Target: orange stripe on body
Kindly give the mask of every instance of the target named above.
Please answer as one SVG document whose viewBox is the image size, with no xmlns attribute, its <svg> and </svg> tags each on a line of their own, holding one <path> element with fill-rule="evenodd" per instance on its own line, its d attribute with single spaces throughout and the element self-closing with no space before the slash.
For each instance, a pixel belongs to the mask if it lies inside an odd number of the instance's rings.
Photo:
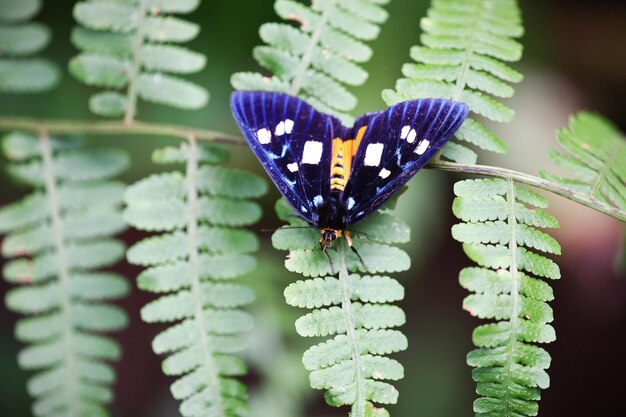
<svg viewBox="0 0 626 417">
<path fill-rule="evenodd" d="M 349 178 L 351 171 L 352 161 L 362 140 L 368 126 L 362 126 L 357 133 L 356 138 L 345 140 L 338 138 L 333 139 L 332 146 L 331 173 L 331 190 L 335 189 L 342 191 Z"/>
</svg>

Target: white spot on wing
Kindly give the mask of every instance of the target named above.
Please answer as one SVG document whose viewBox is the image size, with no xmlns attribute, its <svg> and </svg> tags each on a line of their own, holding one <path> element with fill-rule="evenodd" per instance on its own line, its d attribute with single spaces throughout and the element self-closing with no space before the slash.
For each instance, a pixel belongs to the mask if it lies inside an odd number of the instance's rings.
<svg viewBox="0 0 626 417">
<path fill-rule="evenodd" d="M 417 135 L 415 130 L 413 129 L 412 128 L 408 134 L 407 139 L 408 144 L 409 143 L 413 143 L 415 140 Z"/>
<path fill-rule="evenodd" d="M 380 171 L 379 175 L 381 178 L 386 179 L 391 173 L 392 172 L 384 168 Z"/>
<path fill-rule="evenodd" d="M 383 143 L 372 143 L 367 146 L 364 161 L 364 166 L 379 166 L 381 160 L 382 154 L 384 147 Z"/>
<path fill-rule="evenodd" d="M 320 206 L 323 202 L 323 197 L 321 195 L 317 195 L 313 198 L 313 202 L 315 206 Z"/>
<path fill-rule="evenodd" d="M 276 125 L 275 132 L 274 132 L 276 136 L 281 136 L 285 134 L 285 124 L 283 120 Z"/>
<path fill-rule="evenodd" d="M 355 200 L 351 197 L 349 197 L 347 201 L 347 209 L 350 210 L 354 207 L 355 203 Z"/>
<path fill-rule="evenodd" d="M 304 145 L 302 159 L 301 163 L 306 164 L 312 164 L 317 165 L 321 160 L 323 150 L 323 146 L 322 142 L 314 141 L 307 141 Z"/>
<path fill-rule="evenodd" d="M 410 126 L 408 125 L 406 125 L 402 127 L 400 139 L 406 139 L 410 129 Z"/>
<path fill-rule="evenodd" d="M 287 165 L 287 169 L 288 168 L 290 172 L 294 172 L 298 171 L 298 164 L 294 162 Z"/>
<path fill-rule="evenodd" d="M 294 126 L 294 121 L 290 119 L 285 119 L 284 124 L 285 133 L 290 134 L 291 134 L 292 131 Z"/>
<path fill-rule="evenodd" d="M 305 213 L 309 212 L 308 211 L 304 206 L 301 206 L 301 211 Z"/>
<path fill-rule="evenodd" d="M 419 155 L 422 155 L 428 148 L 430 144 L 430 143 L 428 140 L 424 139 L 423 140 L 419 142 L 417 148 L 415 149 L 415 153 Z"/>
<path fill-rule="evenodd" d="M 258 141 L 262 144 L 267 144 L 271 142 L 271 133 L 268 129 L 262 128 L 257 131 L 257 137 Z"/>
</svg>

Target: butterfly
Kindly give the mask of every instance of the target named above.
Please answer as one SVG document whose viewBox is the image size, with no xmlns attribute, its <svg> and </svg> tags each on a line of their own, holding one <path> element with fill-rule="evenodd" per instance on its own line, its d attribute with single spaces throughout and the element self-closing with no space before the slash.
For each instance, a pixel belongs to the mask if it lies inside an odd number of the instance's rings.
<svg viewBox="0 0 626 417">
<path fill-rule="evenodd" d="M 437 153 L 459 128 L 467 116 L 469 107 L 462 103 L 441 99 L 423 99 L 403 102 L 380 112 L 368 113 L 359 117 L 352 128 L 347 128 L 335 117 L 319 112 L 303 100 L 286 94 L 272 92 L 240 91 L 231 95 L 231 108 L 235 119 L 253 151 L 281 193 L 300 217 L 321 232 L 320 246 L 323 252 L 337 239 L 343 235 L 348 245 L 355 252 L 349 230 L 355 224 L 365 219 L 382 205 Z"/>
</svg>

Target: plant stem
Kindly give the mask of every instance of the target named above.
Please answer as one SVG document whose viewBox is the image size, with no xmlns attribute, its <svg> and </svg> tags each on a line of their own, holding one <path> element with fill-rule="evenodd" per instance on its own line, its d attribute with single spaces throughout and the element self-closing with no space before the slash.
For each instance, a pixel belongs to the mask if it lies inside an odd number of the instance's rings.
<svg viewBox="0 0 626 417">
<path fill-rule="evenodd" d="M 138 13 L 136 30 L 133 44 L 132 55 L 132 64 L 129 76 L 129 80 L 127 92 L 127 105 L 124 117 L 124 124 L 128 125 L 133 123 L 135 117 L 137 101 L 137 88 L 138 78 L 141 68 L 141 51 L 144 40 L 143 25 L 146 13 L 145 0 L 139 0 L 137 7 Z"/>
<path fill-rule="evenodd" d="M 109 134 L 154 135 L 174 137 L 186 140 L 191 136 L 198 140 L 203 140 L 232 145 L 247 145 L 246 140 L 238 136 L 208 130 L 188 128 L 182 126 L 133 121 L 129 126 L 119 122 L 94 122 L 69 120 L 61 121 L 42 121 L 29 118 L 9 117 L 0 117 L 0 131 L 15 130 L 23 130 L 38 133 L 43 130 L 49 133 L 64 134 L 91 134 L 96 135 Z M 442 161 L 431 161 L 425 168 L 482 175 L 501 178 L 511 178 L 517 182 L 536 187 L 553 193 L 615 218 L 626 223 L 626 211 L 607 204 L 597 199 L 532 175 L 504 168 L 484 165 L 460 164 Z"/>
<path fill-rule="evenodd" d="M 509 406 L 511 393 L 510 391 L 512 370 L 514 363 L 514 350 L 518 332 L 519 322 L 519 281 L 517 251 L 517 225 L 515 213 L 516 208 L 515 185 L 513 179 L 508 178 L 507 203 L 508 201 L 508 223 L 510 236 L 509 246 L 509 250 L 511 258 L 511 264 L 509 268 L 509 272 L 512 286 L 510 295 L 513 303 L 509 319 L 510 329 L 510 335 L 507 347 L 507 359 L 505 367 L 506 379 L 505 385 L 506 389 L 505 397 L 505 408 L 504 415 L 509 416 Z"/>
<path fill-rule="evenodd" d="M 65 244 L 64 229 L 60 209 L 53 156 L 50 137 L 45 130 L 41 130 L 39 136 L 40 147 L 42 158 L 44 185 L 47 198 L 49 214 L 53 236 L 57 263 L 57 276 L 59 284 L 61 300 L 60 309 L 62 328 L 63 362 L 66 369 L 66 385 L 68 416 L 73 417 L 79 416 L 79 395 L 76 380 L 72 320 L 72 309 L 70 283 L 70 272 Z"/>
<path fill-rule="evenodd" d="M 22 130 L 36 132 L 44 130 L 52 134 L 91 134 L 95 135 L 112 134 L 147 135 L 169 136 L 187 140 L 190 135 L 199 140 L 212 141 L 225 144 L 244 145 L 248 142 L 238 136 L 207 130 L 190 128 L 182 126 L 133 121 L 130 125 L 117 121 L 86 121 L 64 120 L 37 120 L 28 118 L 10 117 L 0 117 L 0 130 Z"/>
<path fill-rule="evenodd" d="M 474 28 L 466 40 L 465 47 L 465 51 L 461 63 L 461 67 L 459 70 L 454 89 L 451 99 L 454 101 L 459 101 L 466 85 L 466 77 L 470 64 L 470 60 L 474 52 L 476 40 L 476 34 L 477 32 L 476 28 L 482 21 L 481 17 L 485 6 L 484 2 L 477 4 L 472 17 L 471 24 L 467 26 Z"/>
<path fill-rule="evenodd" d="M 226 414 L 222 400 L 222 389 L 213 355 L 213 350 L 207 332 L 204 314 L 204 307 L 199 266 L 197 211 L 198 207 L 197 198 L 196 180 L 198 164 L 198 150 L 197 141 L 191 134 L 188 139 L 189 143 L 189 155 L 186 168 L 187 200 L 187 223 L 188 261 L 191 279 L 191 287 L 194 311 L 194 320 L 196 324 L 207 376 L 207 387 L 212 391 L 210 396 L 213 401 L 210 415 L 218 417 L 225 417 Z"/>
<path fill-rule="evenodd" d="M 339 245 L 339 278 L 342 294 L 342 308 L 346 324 L 346 333 L 350 343 L 351 351 L 355 374 L 355 388 L 356 394 L 350 417 L 365 417 L 365 381 L 363 373 L 363 366 L 360 355 L 361 351 L 357 338 L 355 324 L 352 312 L 351 299 L 351 293 L 349 287 L 349 276 L 346 264 L 346 250 L 347 242 L 343 238 Z"/>
<path fill-rule="evenodd" d="M 305 76 L 313 58 L 313 54 L 317 47 L 321 35 L 330 16 L 332 10 L 334 9 L 335 1 L 330 2 L 325 2 L 324 9 L 311 36 L 309 44 L 305 52 L 302 57 L 290 86 L 289 90 L 289 94 L 294 96 L 298 95 L 304 81 Z"/>
<path fill-rule="evenodd" d="M 454 163 L 440 161 L 435 163 L 429 163 L 426 167 L 445 171 L 460 172 L 509 179 L 545 190 L 579 203 L 585 206 L 615 218 L 626 223 L 626 211 L 614 207 L 588 195 L 577 192 L 544 179 L 520 172 L 503 168 L 483 165 L 458 164 Z"/>
<path fill-rule="evenodd" d="M 599 173 L 593 185 L 590 195 L 591 198 L 595 198 L 598 192 L 602 189 L 602 185 L 604 182 L 610 170 L 612 163 L 619 153 L 619 152 L 624 145 L 623 141 L 618 140 L 609 157 L 605 162 L 602 169 Z"/>
</svg>

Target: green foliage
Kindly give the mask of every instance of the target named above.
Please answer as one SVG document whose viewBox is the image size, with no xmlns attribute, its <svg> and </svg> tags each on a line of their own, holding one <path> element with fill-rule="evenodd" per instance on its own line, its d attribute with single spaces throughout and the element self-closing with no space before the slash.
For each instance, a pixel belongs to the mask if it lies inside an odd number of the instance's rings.
<svg viewBox="0 0 626 417">
<path fill-rule="evenodd" d="M 388 415 L 386 410 L 374 407 L 372 403 L 392 404 L 397 401 L 398 391 L 384 380 L 397 380 L 403 378 L 403 367 L 398 362 L 383 355 L 406 349 L 407 341 L 403 333 L 391 329 L 405 323 L 405 315 L 401 309 L 388 303 L 404 299 L 404 289 L 397 281 L 387 276 L 348 274 L 348 270 L 369 273 L 381 273 L 403 271 L 409 268 L 410 260 L 406 252 L 387 244 L 406 242 L 409 238 L 409 227 L 387 209 L 374 214 L 351 230 L 354 245 L 363 259 L 363 264 L 353 252 L 345 253 L 343 238 L 335 243 L 338 249 L 328 249 L 333 265 L 319 248 L 319 231 L 307 227 L 305 222 L 297 218 L 284 200 L 278 200 L 277 215 L 290 223 L 275 232 L 271 241 L 276 248 L 290 251 L 285 264 L 288 270 L 317 278 L 295 282 L 286 288 L 285 297 L 288 304 L 313 310 L 296 320 L 296 330 L 301 336 L 310 337 L 336 335 L 333 339 L 311 347 L 304 355 L 303 362 L 310 373 L 310 383 L 313 388 L 326 390 L 325 399 L 332 406 L 351 405 L 353 415 Z M 339 278 L 331 277 L 339 268 Z"/>
<path fill-rule="evenodd" d="M 3 0 L 0 6 L 0 93 L 37 93 L 51 89 L 58 83 L 60 76 L 58 68 L 51 61 L 31 56 L 42 51 L 50 43 L 51 33 L 47 26 L 34 22 L 28 22 L 40 11 L 42 4 L 41 0 Z"/>
<path fill-rule="evenodd" d="M 232 75 L 231 83 L 237 90 L 260 90 L 284 92 L 304 99 L 320 111 L 338 116 L 347 125 L 351 125 L 354 119 L 347 113 L 356 106 L 356 98 L 344 85 L 354 86 L 363 85 L 369 74 L 359 65 L 371 59 L 372 51 L 364 42 L 376 39 L 380 31 L 379 26 L 387 20 L 387 12 L 381 7 L 389 0 L 318 0 L 307 6 L 295 0 L 275 0 L 275 10 L 280 17 L 298 23 L 300 28 L 284 23 L 267 23 L 261 26 L 259 33 L 266 45 L 256 47 L 252 53 L 260 65 L 272 73 L 270 78 L 259 73 L 243 72 Z"/>
<path fill-rule="evenodd" d="M 135 113 L 136 96 L 147 101 L 187 109 L 197 109 L 203 107 L 209 98 L 206 89 L 177 76 L 197 72 L 203 69 L 206 63 L 205 56 L 177 45 L 195 38 L 199 31 L 197 25 L 178 18 L 172 15 L 192 12 L 199 4 L 199 0 L 145 0 L 133 1 L 95 0 L 78 2 L 74 8 L 74 17 L 81 26 L 75 27 L 71 37 L 73 44 L 83 52 L 71 60 L 69 67 L 71 73 L 86 84 L 104 89 L 90 97 L 89 105 L 92 112 L 102 116 L 119 117 L 125 114 L 130 120 Z M 120 89 L 127 89 L 121 94 Z"/>
<path fill-rule="evenodd" d="M 553 261 L 536 251 L 559 254 L 560 246 L 554 239 L 535 227 L 558 227 L 557 221 L 543 210 L 548 206 L 545 199 L 532 191 L 518 187 L 510 180 L 469 180 L 458 182 L 455 186 L 454 214 L 464 222 L 452 227 L 453 237 L 462 243 L 467 256 L 480 266 L 464 268 L 460 274 L 461 285 L 473 293 L 464 300 L 463 307 L 475 317 L 498 321 L 477 327 L 473 334 L 473 341 L 477 348 L 468 354 L 467 363 L 474 368 L 472 375 L 477 384 L 477 392 L 481 397 L 474 402 L 474 410 L 477 416 L 537 416 L 540 389 L 548 388 L 549 378 L 546 370 L 551 363 L 547 351 L 533 344 L 552 342 L 555 338 L 555 330 L 550 324 L 553 320 L 553 311 L 546 302 L 553 300 L 553 292 L 549 285 L 538 277 L 553 279 L 561 278 L 559 268 Z"/>
<path fill-rule="evenodd" d="M 29 345 L 20 352 L 18 359 L 20 367 L 37 372 L 28 381 L 27 390 L 35 399 L 33 414 L 37 416 L 82 416 L 107 415 L 104 405 L 111 401 L 113 394 L 110 385 L 115 381 L 115 373 L 108 361 L 120 358 L 120 348 L 114 341 L 100 333 L 118 330 L 126 326 L 126 315 L 120 308 L 107 302 L 126 296 L 129 290 L 127 279 L 117 274 L 99 270 L 117 262 L 123 257 L 124 244 L 110 237 L 125 229 L 121 209 L 124 185 L 110 180 L 129 164 L 126 154 L 112 150 L 93 150 L 82 148 L 82 142 L 74 138 L 37 136 L 15 132 L 3 137 L 2 144 L 3 153 L 12 161 L 7 169 L 15 178 L 36 188 L 33 193 L 19 201 L 0 208 L 0 233 L 7 234 L 1 249 L 3 257 L 10 258 L 2 269 L 5 280 L 17 286 L 7 292 L 5 303 L 10 310 L 29 317 L 18 320 L 15 332 L 17 339 Z"/>
<path fill-rule="evenodd" d="M 574 174 L 575 178 L 569 178 L 561 177 L 545 171 L 540 172 L 542 177 L 573 191 L 626 211 L 626 139 L 622 133 L 607 120 L 596 114 L 585 112 L 581 112 L 572 116 L 568 127 L 557 131 L 557 139 L 564 151 L 550 150 L 550 156 L 557 166 Z"/>
<path fill-rule="evenodd" d="M 266 183 L 253 174 L 213 165 L 227 161 L 230 155 L 223 148 L 212 145 L 198 146 L 194 140 L 180 147 L 160 149 L 153 154 L 153 160 L 160 164 L 186 163 L 186 174 L 176 171 L 152 175 L 128 188 L 125 195 L 126 204 L 125 219 L 137 229 L 160 232 L 135 244 L 127 253 L 128 262 L 148 267 L 137 278 L 139 288 L 161 295 L 141 310 L 142 319 L 147 322 L 165 322 L 173 324 L 154 338 L 152 346 L 155 353 L 169 355 L 163 362 L 163 372 L 179 377 L 171 386 L 173 397 L 181 401 L 180 411 L 183 416 L 241 416 L 247 409 L 247 394 L 244 385 L 232 377 L 246 374 L 245 364 L 233 354 L 245 348 L 246 342 L 245 334 L 252 327 L 252 316 L 240 308 L 254 301 L 254 293 L 248 288 L 230 281 L 253 270 L 256 264 L 256 259 L 248 254 L 259 250 L 257 236 L 239 227 L 254 223 L 261 217 L 260 207 L 247 199 L 258 197 L 266 192 Z"/>
<path fill-rule="evenodd" d="M 407 100 L 422 98 L 444 98 L 466 103 L 474 114 L 499 122 L 511 122 L 514 111 L 496 99 L 512 97 L 514 90 L 509 84 L 522 81 L 522 75 L 503 62 L 515 62 L 521 58 L 522 45 L 513 39 L 523 34 L 519 9 L 516 0 L 471 0 L 463 2 L 452 0 L 433 0 L 427 16 L 421 20 L 421 27 L 424 32 L 421 36 L 422 45 L 411 48 L 411 56 L 416 63 L 405 64 L 402 69 L 404 77 L 397 81 L 395 90 L 384 90 L 383 99 L 390 105 Z M 506 144 L 477 119 L 469 117 L 455 135 L 459 139 L 473 144 L 485 150 L 501 153 L 507 152 Z M 471 149 L 450 141 L 441 153 L 444 157 L 457 163 L 475 163 L 478 157 Z"/>
</svg>

